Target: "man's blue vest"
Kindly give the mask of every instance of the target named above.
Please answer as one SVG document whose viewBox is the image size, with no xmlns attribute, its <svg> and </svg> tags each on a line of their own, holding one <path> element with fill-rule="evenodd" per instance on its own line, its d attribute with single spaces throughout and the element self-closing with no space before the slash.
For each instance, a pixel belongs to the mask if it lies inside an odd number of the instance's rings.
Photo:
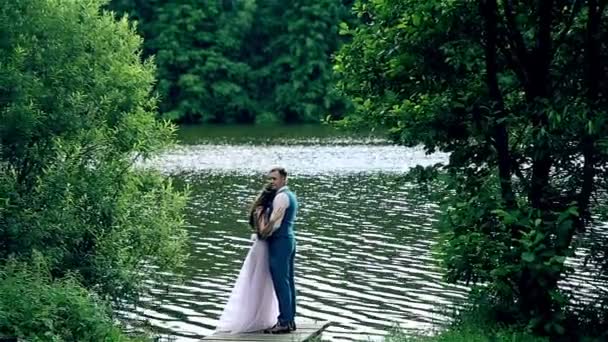
<svg viewBox="0 0 608 342">
<path fill-rule="evenodd" d="M 280 226 L 271 236 L 271 238 L 288 237 L 295 238 L 294 229 L 294 224 L 298 207 L 298 203 L 295 195 L 288 188 L 284 188 L 278 192 L 286 194 L 289 200 L 289 205 L 286 210 Z"/>
</svg>

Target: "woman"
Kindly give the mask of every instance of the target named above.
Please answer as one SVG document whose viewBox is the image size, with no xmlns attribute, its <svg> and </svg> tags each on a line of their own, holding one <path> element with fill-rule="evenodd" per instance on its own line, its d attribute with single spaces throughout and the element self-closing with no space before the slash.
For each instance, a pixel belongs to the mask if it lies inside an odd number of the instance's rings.
<svg viewBox="0 0 608 342">
<path fill-rule="evenodd" d="M 259 331 L 272 326 L 276 321 L 278 314 L 278 305 L 269 269 L 268 247 L 267 242 L 258 238 L 261 228 L 265 226 L 270 216 L 272 202 L 277 192 L 267 185 L 257 197 L 251 207 L 249 215 L 249 224 L 254 232 L 252 236 L 253 244 L 246 257 L 230 296 L 217 325 L 216 332 L 235 334 L 239 333 Z"/>
</svg>

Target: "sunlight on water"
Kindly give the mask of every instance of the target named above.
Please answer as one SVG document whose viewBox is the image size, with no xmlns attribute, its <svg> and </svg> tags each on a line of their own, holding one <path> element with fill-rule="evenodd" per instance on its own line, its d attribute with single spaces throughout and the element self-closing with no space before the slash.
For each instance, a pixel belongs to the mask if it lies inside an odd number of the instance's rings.
<svg viewBox="0 0 608 342">
<path fill-rule="evenodd" d="M 428 155 L 420 148 L 408 148 L 390 145 L 347 145 L 343 146 L 329 145 L 242 145 L 207 144 L 197 145 L 181 146 L 145 163 L 144 166 L 158 169 L 170 174 L 211 172 L 220 174 L 227 173 L 236 173 L 246 175 L 252 175 L 266 172 L 272 165 L 283 165 L 294 175 L 341 175 L 357 173 L 372 173 L 377 172 L 402 173 L 417 165 L 427 166 L 448 161 L 446 155 L 437 153 Z"/>
</svg>

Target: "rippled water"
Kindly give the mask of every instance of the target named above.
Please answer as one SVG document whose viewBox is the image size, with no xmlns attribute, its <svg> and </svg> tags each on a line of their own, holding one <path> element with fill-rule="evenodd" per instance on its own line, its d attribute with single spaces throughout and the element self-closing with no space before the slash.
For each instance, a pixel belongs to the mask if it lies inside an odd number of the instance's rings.
<svg viewBox="0 0 608 342">
<path fill-rule="evenodd" d="M 378 338 L 397 324 L 406 329 L 430 329 L 447 321 L 445 307 L 466 297 L 466 288 L 444 284 L 431 252 L 434 233 L 431 227 L 437 208 L 431 204 L 420 204 L 412 198 L 409 184 L 402 180 L 403 172 L 418 164 L 427 165 L 445 161 L 445 155 L 427 155 L 421 150 L 391 145 L 387 141 L 372 137 L 354 137 L 284 133 L 266 135 L 250 130 L 239 130 L 239 135 L 232 132 L 205 134 L 186 133 L 187 141 L 145 165 L 172 175 L 180 183 L 188 184 L 193 192 L 188 208 L 189 233 L 193 244 L 184 284 L 171 287 L 168 292 L 153 287 L 153 294 L 135 314 L 139 318 L 143 318 L 163 333 L 172 335 L 183 341 L 195 340 L 212 332 L 250 245 L 248 229 L 245 218 L 248 205 L 263 183 L 263 175 L 273 165 L 283 165 L 291 172 L 290 185 L 298 197 L 301 207 L 296 224 L 298 250 L 296 262 L 296 280 L 298 292 L 298 317 L 328 320 L 336 323 L 323 334 L 323 339 L 346 340 Z"/>
<path fill-rule="evenodd" d="M 274 165 L 283 165 L 291 172 L 290 185 L 298 197 L 301 207 L 296 224 L 297 234 L 296 284 L 298 291 L 298 317 L 334 321 L 322 338 L 336 341 L 378 339 L 396 324 L 407 330 L 426 330 L 438 327 L 447 322 L 446 308 L 465 299 L 467 288 L 444 283 L 431 251 L 435 233 L 431 227 L 437 212 L 436 205 L 416 201 L 409 185 L 402 178 L 404 172 L 417 164 L 428 165 L 447 160 L 445 155 L 425 155 L 422 150 L 395 146 L 381 139 L 365 137 L 352 138 L 329 135 L 317 136 L 275 133 L 269 136 L 256 131 L 239 129 L 238 133 L 213 130 L 206 133 L 186 132 L 186 142 L 145 165 L 170 174 L 181 184 L 188 184 L 193 192 L 188 207 L 189 232 L 192 240 L 191 256 L 182 285 L 170 287 L 168 292 L 151 284 L 152 294 L 141 308 L 131 313 L 135 318 L 145 319 L 160 332 L 174 336 L 179 341 L 194 341 L 212 332 L 250 245 L 248 229 L 245 218 L 248 205 L 262 184 L 264 172 Z"/>
</svg>

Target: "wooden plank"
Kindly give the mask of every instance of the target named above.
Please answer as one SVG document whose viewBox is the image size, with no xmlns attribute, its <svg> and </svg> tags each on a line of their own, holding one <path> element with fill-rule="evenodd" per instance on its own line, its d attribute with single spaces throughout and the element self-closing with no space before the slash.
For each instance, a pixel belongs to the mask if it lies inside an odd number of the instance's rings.
<svg viewBox="0 0 608 342">
<path fill-rule="evenodd" d="M 230 334 L 220 333 L 207 336 L 201 341 L 208 342 L 226 342 L 230 341 L 239 342 L 254 341 L 263 342 L 303 342 L 311 339 L 321 334 L 323 330 L 329 326 L 332 322 L 319 321 L 321 322 L 305 321 L 301 322 L 297 322 L 297 331 L 285 334 L 264 334 L 263 332 L 259 332 L 236 334 Z"/>
<path fill-rule="evenodd" d="M 300 338 L 308 335 L 312 335 L 316 333 L 318 329 L 312 329 L 300 330 L 299 327 L 296 331 L 288 334 L 265 334 L 261 332 L 257 333 L 239 334 L 218 334 L 209 336 L 204 338 L 205 342 L 210 339 L 215 340 L 229 341 L 232 340 L 260 340 L 279 339 L 281 340 L 286 338 L 284 337 L 289 337 L 290 341 L 292 339 L 300 340 Z"/>
</svg>

